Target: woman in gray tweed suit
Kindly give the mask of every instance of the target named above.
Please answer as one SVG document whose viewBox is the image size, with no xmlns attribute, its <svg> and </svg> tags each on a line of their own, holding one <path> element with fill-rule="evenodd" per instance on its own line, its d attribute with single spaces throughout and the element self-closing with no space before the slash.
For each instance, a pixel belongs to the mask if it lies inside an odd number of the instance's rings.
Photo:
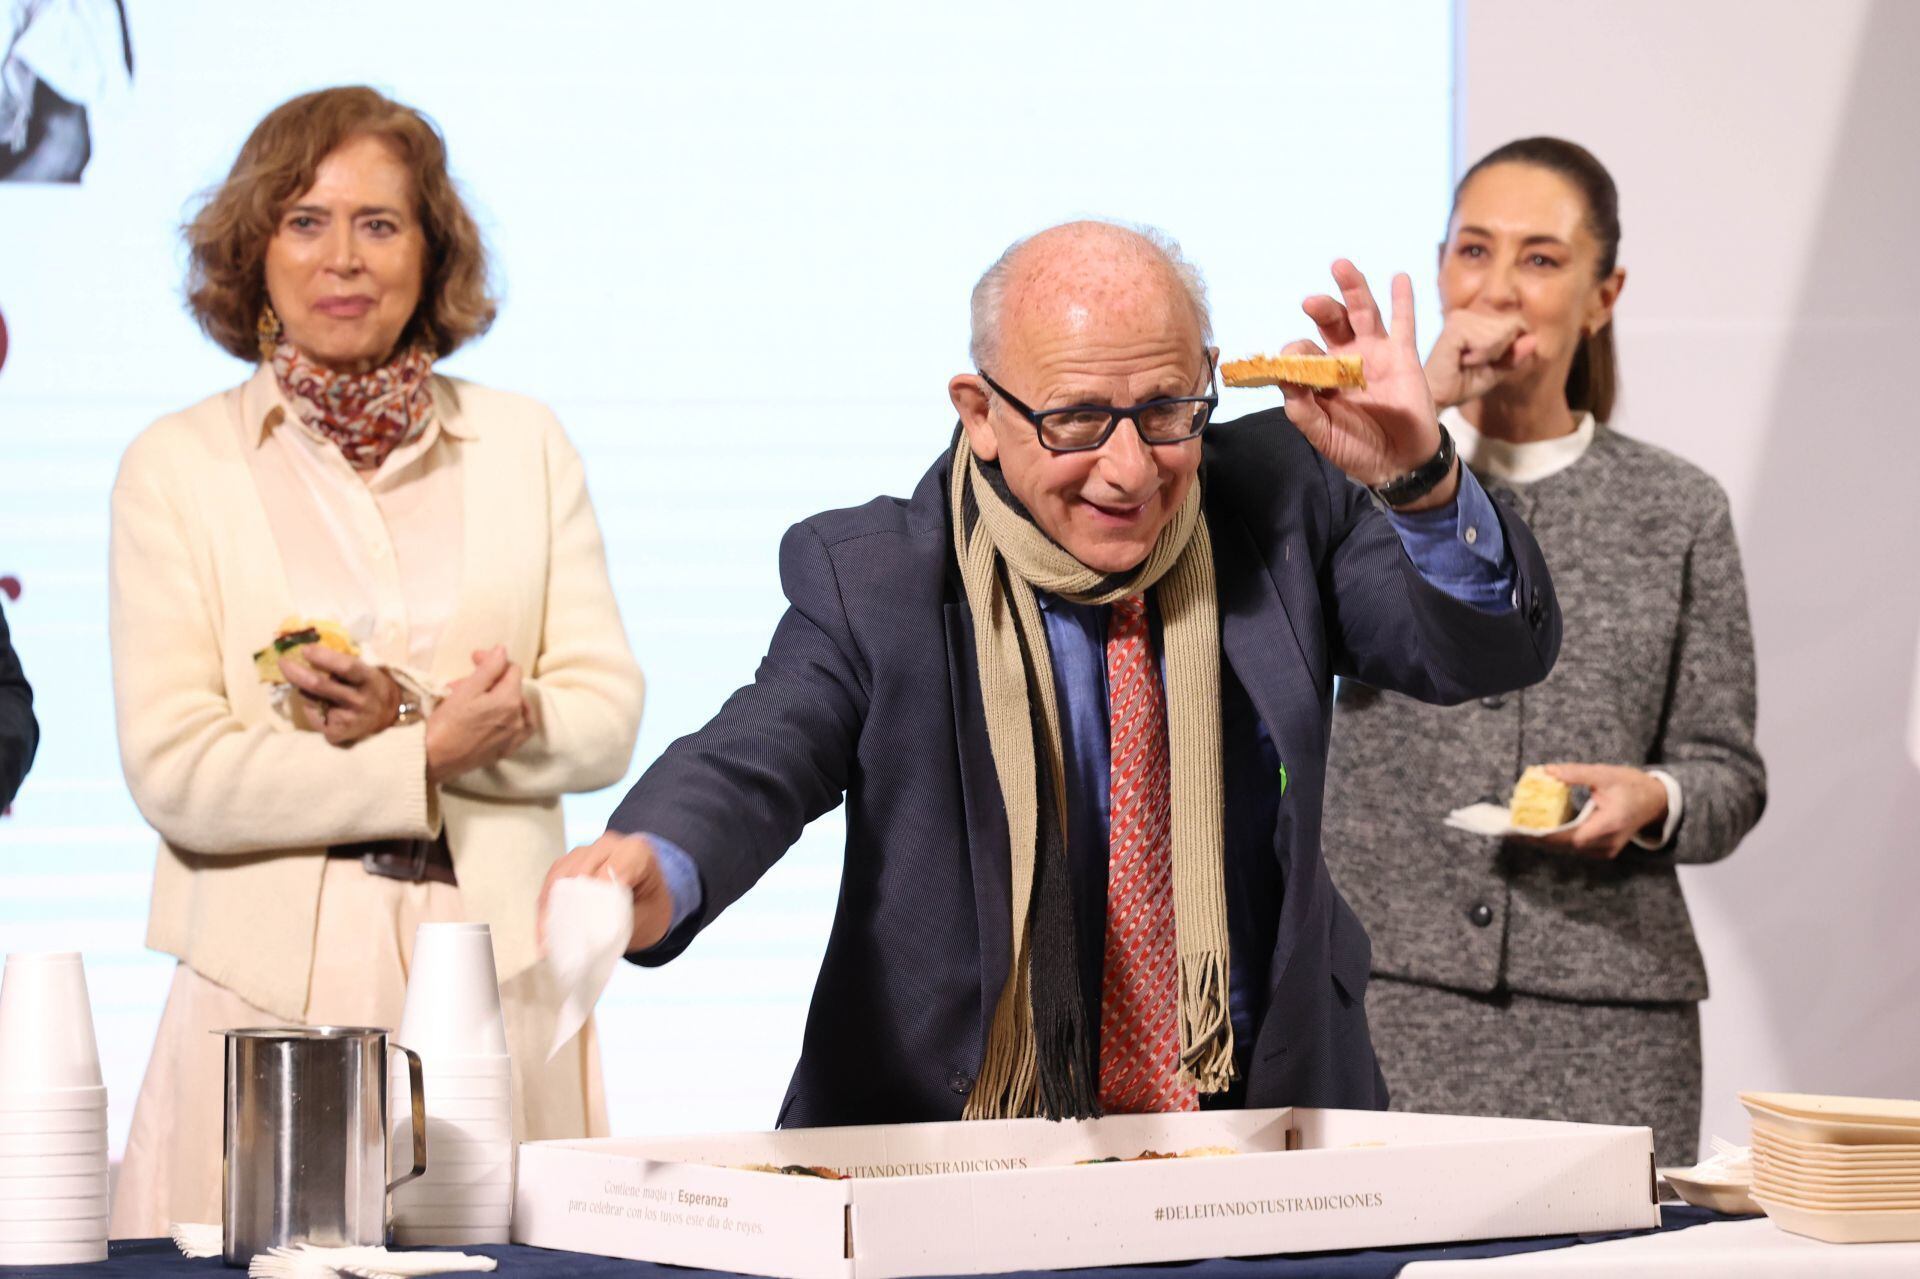
<svg viewBox="0 0 1920 1279">
<path fill-rule="evenodd" d="M 1596 159 L 1573 143 L 1541 137 L 1507 144 L 1475 164 L 1457 188 L 1439 272 L 1445 327 L 1427 363 L 1429 383 L 1462 455 L 1495 498 L 1523 516 L 1548 556 L 1566 622 L 1560 660 L 1545 683 L 1448 710 L 1343 681 L 1335 713 L 1325 831 L 1327 861 L 1373 939 L 1372 1032 L 1395 1108 L 1650 1125 L 1662 1164 L 1691 1164 L 1698 1142 L 1701 1067 L 1698 1008 L 1709 987 L 1674 867 L 1726 857 L 1761 815 L 1765 773 L 1754 743 L 1754 669 L 1746 593 L 1727 500 L 1717 482 L 1685 461 L 1606 427 L 1615 389 L 1610 314 L 1626 277 L 1615 261 L 1619 232 L 1615 185 Z M 1563 781 L 1590 790 L 1594 811 L 1570 833 L 1537 839 L 1490 839 L 1442 827 L 1447 811 L 1482 798 L 1502 803 L 1527 764 L 1550 764 Z"/>
</svg>

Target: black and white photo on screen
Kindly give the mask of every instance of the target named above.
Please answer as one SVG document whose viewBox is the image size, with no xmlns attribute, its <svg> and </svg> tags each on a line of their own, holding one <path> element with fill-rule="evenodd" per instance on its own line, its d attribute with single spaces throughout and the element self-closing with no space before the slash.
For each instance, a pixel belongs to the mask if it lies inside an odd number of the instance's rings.
<svg viewBox="0 0 1920 1279">
<path fill-rule="evenodd" d="M 79 183 L 93 157 L 101 118 L 130 92 L 134 60 L 124 0 L 0 0 L 0 33 L 5 52 L 0 61 L 0 182 Z"/>
</svg>

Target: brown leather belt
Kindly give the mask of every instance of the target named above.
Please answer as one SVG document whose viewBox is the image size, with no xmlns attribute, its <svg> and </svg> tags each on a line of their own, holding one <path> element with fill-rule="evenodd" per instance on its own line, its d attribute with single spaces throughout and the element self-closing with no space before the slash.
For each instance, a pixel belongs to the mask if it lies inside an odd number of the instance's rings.
<svg viewBox="0 0 1920 1279">
<path fill-rule="evenodd" d="M 458 885 L 452 860 L 444 832 L 433 839 L 395 839 L 364 841 L 330 846 L 326 852 L 330 858 L 357 858 L 367 873 L 383 877 L 412 882 L 430 881 Z"/>
</svg>

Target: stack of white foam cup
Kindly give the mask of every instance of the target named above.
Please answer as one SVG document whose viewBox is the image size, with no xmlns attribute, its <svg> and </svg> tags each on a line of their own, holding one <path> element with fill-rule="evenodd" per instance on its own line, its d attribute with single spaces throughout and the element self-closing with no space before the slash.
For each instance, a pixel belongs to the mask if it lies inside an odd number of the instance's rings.
<svg viewBox="0 0 1920 1279">
<path fill-rule="evenodd" d="M 109 1207 L 106 1102 L 81 955 L 65 953 L 10 953 L 0 980 L 0 1266 L 37 1266 L 105 1261 Z"/>
<path fill-rule="evenodd" d="M 404 1012 L 394 1041 L 418 1053 L 422 1059 L 427 1127 L 427 1172 L 400 1186 L 394 1191 L 394 1242 L 398 1247 L 506 1243 L 512 1214 L 513 1176 L 512 1079 L 489 928 L 481 923 L 421 924 L 416 936 Z M 394 1165 L 401 1173 L 411 1167 L 412 1136 L 404 1075 L 398 1075 L 391 1085 L 393 1136 L 390 1147 Z"/>
</svg>

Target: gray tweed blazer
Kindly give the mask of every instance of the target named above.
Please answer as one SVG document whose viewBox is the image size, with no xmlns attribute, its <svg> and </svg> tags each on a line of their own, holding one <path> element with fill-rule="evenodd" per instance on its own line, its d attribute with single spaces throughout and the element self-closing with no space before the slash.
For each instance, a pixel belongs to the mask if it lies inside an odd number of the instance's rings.
<svg viewBox="0 0 1920 1279">
<path fill-rule="evenodd" d="M 1758 820 L 1765 803 L 1765 771 L 1755 745 L 1754 659 L 1744 581 L 1727 499 L 1714 479 L 1678 457 L 1600 426 L 1587 452 L 1570 467 L 1528 486 L 1486 481 L 1493 498 L 1521 514 L 1547 556 L 1563 611 L 1564 639 L 1558 663 L 1543 684 L 1449 710 L 1344 680 L 1336 702 L 1325 806 L 1324 850 L 1334 878 L 1371 933 L 1374 973 L 1482 993 L 1505 987 L 1525 993 L 1588 1001 L 1693 1001 L 1707 997 L 1707 979 L 1674 866 L 1724 858 Z M 1669 846 L 1651 854 L 1631 846 L 1612 863 L 1590 862 L 1444 828 L 1447 811 L 1481 799 L 1503 802 L 1523 766 L 1560 761 L 1658 766 L 1683 788 L 1682 819 Z"/>
</svg>

